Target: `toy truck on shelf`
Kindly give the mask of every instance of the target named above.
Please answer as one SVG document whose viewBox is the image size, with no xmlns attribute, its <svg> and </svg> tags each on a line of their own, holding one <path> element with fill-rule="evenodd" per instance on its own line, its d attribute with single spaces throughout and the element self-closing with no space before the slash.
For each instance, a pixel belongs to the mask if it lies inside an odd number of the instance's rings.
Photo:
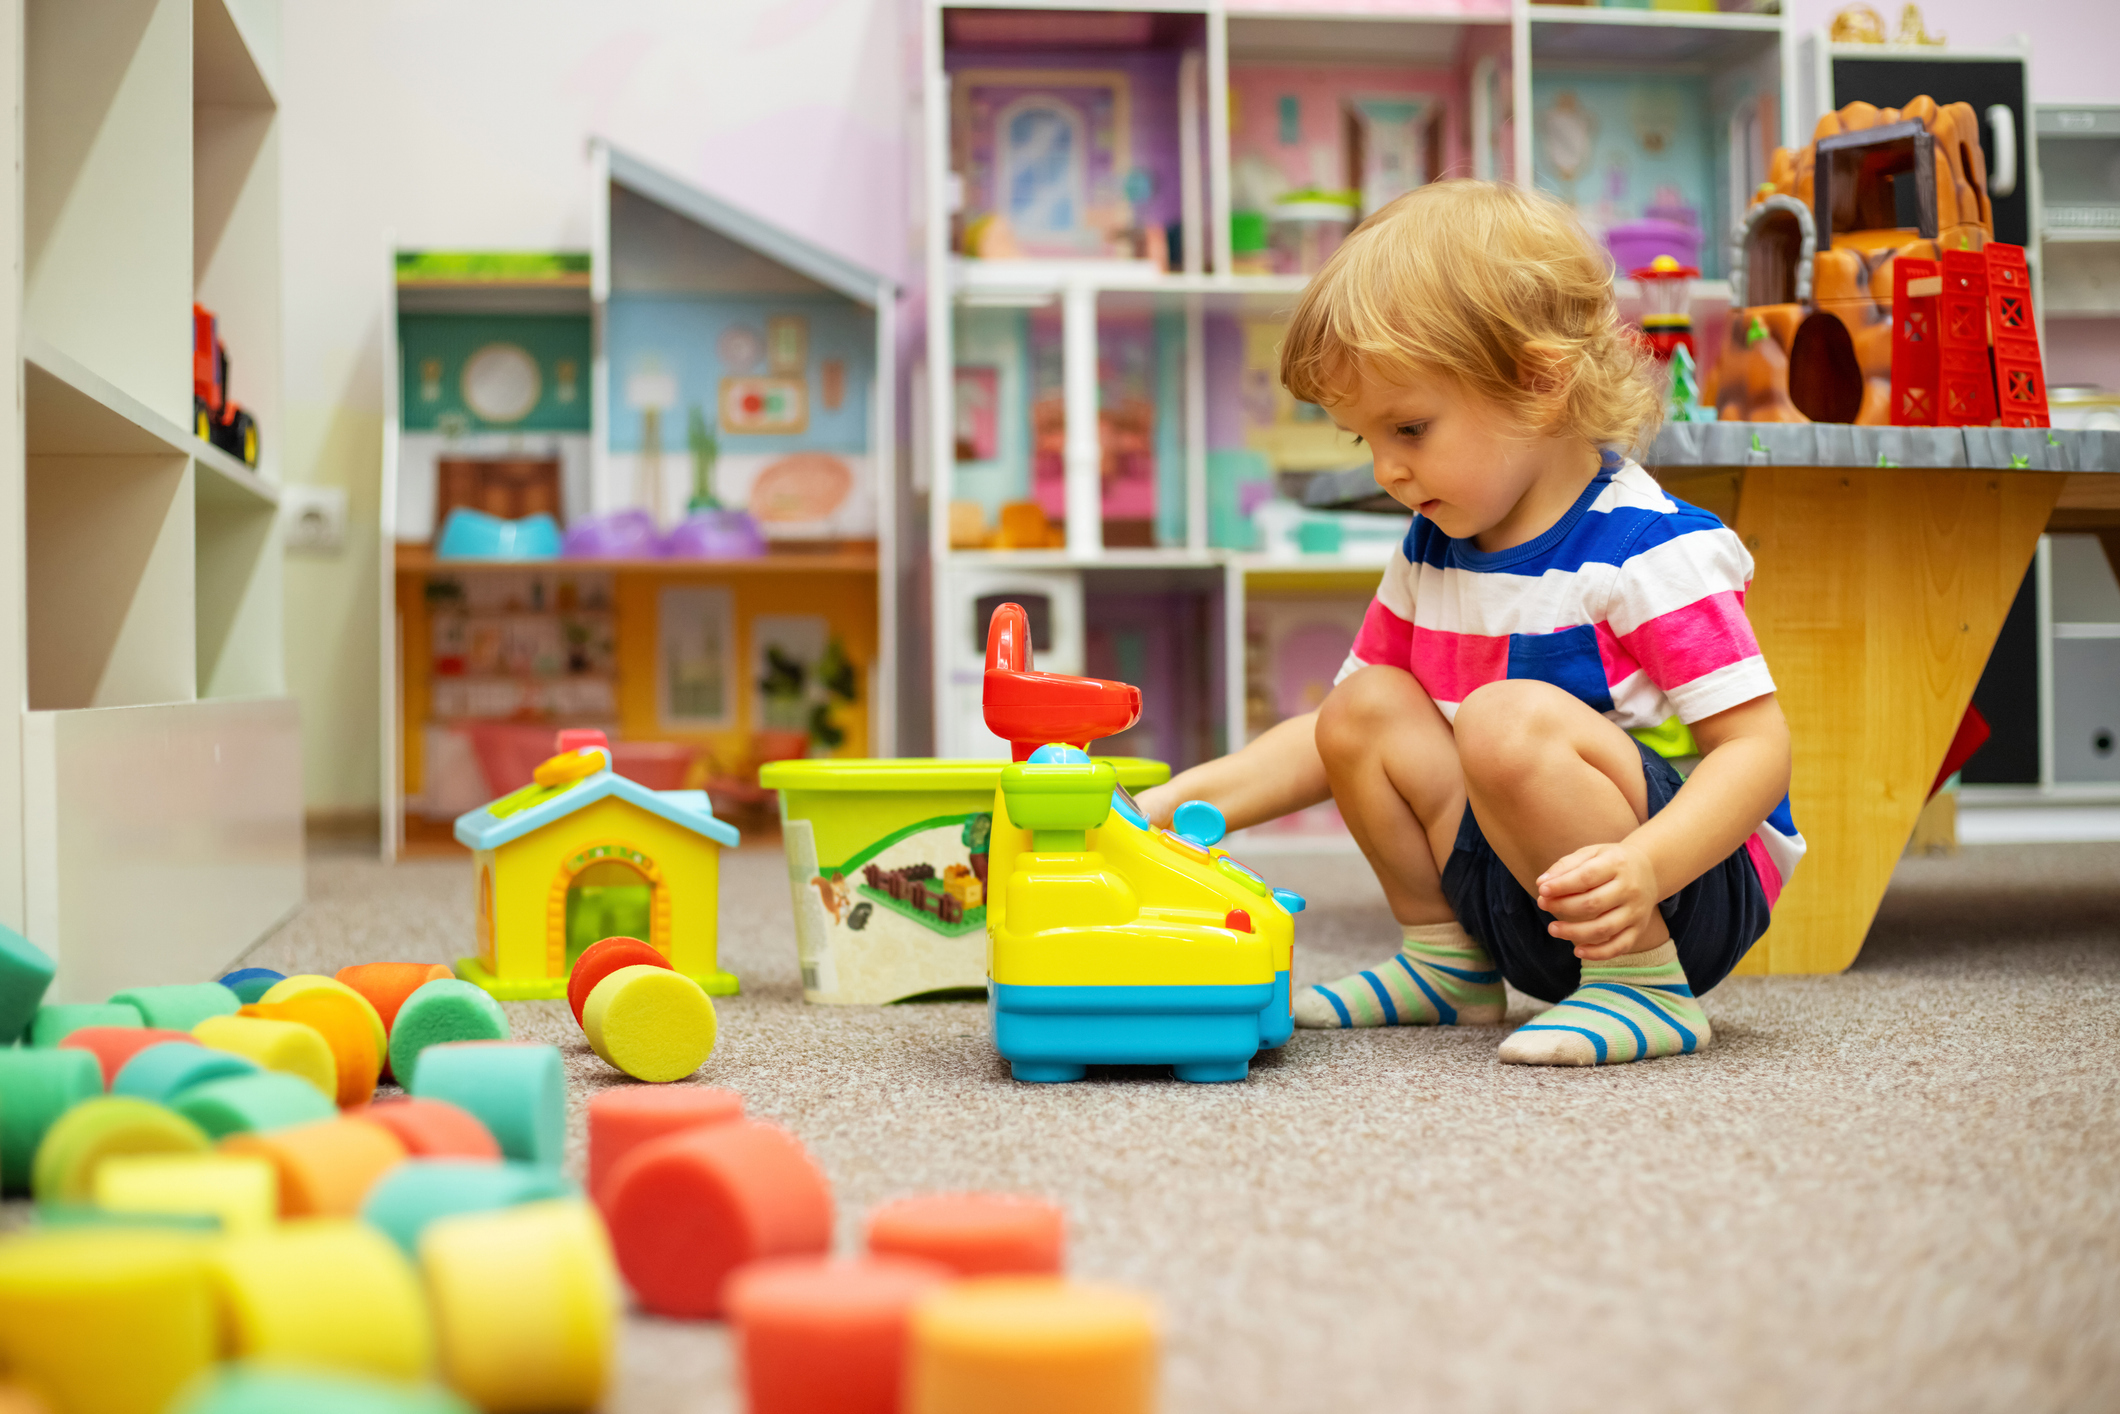
<svg viewBox="0 0 2120 1414">
<path fill-rule="evenodd" d="M 257 466 L 259 451 L 258 433 L 254 417 L 233 401 L 229 394 L 229 362 L 225 346 L 218 337 L 216 318 L 212 312 L 195 303 L 193 310 L 194 429 L 196 437 L 240 459 L 246 466 Z"/>
</svg>

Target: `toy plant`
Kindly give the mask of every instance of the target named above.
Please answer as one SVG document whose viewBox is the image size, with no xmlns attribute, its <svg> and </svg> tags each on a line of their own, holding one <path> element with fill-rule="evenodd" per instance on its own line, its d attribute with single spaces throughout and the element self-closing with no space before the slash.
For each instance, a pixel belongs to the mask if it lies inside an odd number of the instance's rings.
<svg viewBox="0 0 2120 1414">
<path fill-rule="evenodd" d="M 1026 611 L 1013 603 L 997 607 L 990 624 L 982 706 L 988 728 L 1012 743 L 1014 762 L 1003 770 L 993 812 L 986 905 L 996 1047 L 1019 1081 L 1080 1080 L 1089 1064 L 1168 1064 L 1185 1081 L 1241 1081 L 1257 1049 L 1281 1045 L 1292 1032 L 1289 991 L 1294 915 L 1305 905 L 1299 895 L 1273 888 L 1222 849 L 1223 817 L 1204 801 L 1180 806 L 1173 831 L 1154 828 L 1117 782 L 1115 767 L 1086 754 L 1090 742 L 1125 730 L 1140 716 L 1140 690 L 1126 684 L 1033 671 Z"/>
</svg>

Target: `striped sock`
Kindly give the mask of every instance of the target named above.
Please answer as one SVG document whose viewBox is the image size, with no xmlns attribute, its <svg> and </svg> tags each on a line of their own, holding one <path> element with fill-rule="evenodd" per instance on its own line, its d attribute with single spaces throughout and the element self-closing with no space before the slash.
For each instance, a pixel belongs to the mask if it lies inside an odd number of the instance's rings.
<svg viewBox="0 0 2120 1414">
<path fill-rule="evenodd" d="M 1563 1001 L 1511 1034 L 1501 1045 L 1498 1056 L 1503 1063 L 1582 1066 L 1619 1063 L 1701 1050 L 1713 1039 L 1709 1023 L 1677 959 L 1675 943 L 1669 942 L 1654 950 L 1582 965 L 1580 986 Z"/>
<path fill-rule="evenodd" d="M 1502 1021 L 1506 1008 L 1502 978 L 1484 949 L 1456 923 L 1404 927 L 1402 949 L 1382 966 L 1304 990 L 1294 999 L 1293 1012 L 1297 1026 L 1318 1029 L 1337 1029 L 1391 1025 L 1492 1025 Z"/>
</svg>

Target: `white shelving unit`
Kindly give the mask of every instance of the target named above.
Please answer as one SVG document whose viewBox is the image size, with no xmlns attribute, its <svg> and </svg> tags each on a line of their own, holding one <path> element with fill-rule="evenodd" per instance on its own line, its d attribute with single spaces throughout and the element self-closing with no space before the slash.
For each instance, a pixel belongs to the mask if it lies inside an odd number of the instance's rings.
<svg viewBox="0 0 2120 1414">
<path fill-rule="evenodd" d="M 1380 82 L 1417 73 L 1449 85 L 1443 163 L 1459 174 L 1550 182 L 1535 160 L 1534 83 L 1544 75 L 1654 73 L 1699 82 L 1712 149 L 1742 104 L 1767 91 L 1772 123 L 1754 136 L 1761 151 L 1795 140 L 1798 119 L 1785 91 L 1794 51 L 1780 16 L 1583 8 L 1505 0 L 1309 3 L 1292 0 L 1153 0 L 1120 8 L 1014 0 L 923 0 L 922 168 L 925 359 L 913 365 L 913 492 L 926 495 L 929 667 L 936 750 L 949 755 L 980 745 L 954 720 L 975 711 L 977 664 L 965 633 L 965 599 L 1064 576 L 1093 593 L 1097 584 L 1180 585 L 1211 595 L 1217 750 L 1246 738 L 1246 596 L 1287 591 L 1367 599 L 1380 567 L 1324 554 L 1292 562 L 1212 546 L 1208 516 L 1211 401 L 1226 396 L 1227 361 L 1212 354 L 1210 322 L 1219 318 L 1270 319 L 1289 311 L 1306 282 L 1302 276 L 1234 274 L 1232 88 L 1251 69 L 1351 68 Z M 1094 69 L 1123 52 L 1128 24 L 1177 74 L 1178 249 L 1172 272 L 1138 260 L 974 259 L 957 252 L 957 215 L 968 182 L 956 167 L 952 73 L 1010 49 L 1065 51 L 1068 70 Z M 951 549 L 951 503 L 958 478 L 956 369 L 972 320 L 995 308 L 1058 315 L 1065 549 Z M 1161 518 L 1155 546 L 1105 546 L 1098 366 L 1110 352 L 1106 323 L 1148 310 L 1179 346 L 1176 457 L 1182 461 L 1182 516 Z M 1718 261 L 1738 191 L 1749 197 L 1751 169 L 1721 155 L 1714 166 L 1714 192 L 1699 193 L 1706 262 Z M 1728 285 L 1710 268 L 1695 300 L 1712 313 L 1729 305 Z M 1082 44 L 1068 38 L 1070 17 L 1080 18 Z"/>
<path fill-rule="evenodd" d="M 21 159 L 0 234 L 23 277 L 0 298 L 15 333 L 20 415 L 0 414 L 0 560 L 21 568 L 0 582 L 0 674 L 19 766 L 0 775 L 0 915 L 59 959 L 58 998 L 97 1001 L 119 987 L 209 977 L 299 906 L 303 887 L 299 723 L 284 683 L 277 511 L 280 359 L 276 8 L 271 0 L 128 0 L 103 6 L 29 0 L 0 7 L 0 37 Z M 254 469 L 193 436 L 191 358 L 193 303 L 213 308 L 232 358 L 231 387 L 260 427 L 263 464 Z"/>
</svg>

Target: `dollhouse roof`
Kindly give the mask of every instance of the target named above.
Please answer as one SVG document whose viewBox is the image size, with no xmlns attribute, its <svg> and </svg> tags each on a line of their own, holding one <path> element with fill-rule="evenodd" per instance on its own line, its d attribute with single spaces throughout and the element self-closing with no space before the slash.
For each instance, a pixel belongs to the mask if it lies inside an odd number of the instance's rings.
<svg viewBox="0 0 2120 1414">
<path fill-rule="evenodd" d="M 515 841 L 599 801 L 614 796 L 724 846 L 733 847 L 740 841 L 736 828 L 714 816 L 706 792 L 698 790 L 652 791 L 607 768 L 560 787 L 526 788 L 459 817 L 454 824 L 455 839 L 473 850 L 491 850 Z"/>
<path fill-rule="evenodd" d="M 679 215 L 705 229 L 812 282 L 872 308 L 881 308 L 896 298 L 897 282 L 789 231 L 623 151 L 598 140 L 611 184 Z"/>
</svg>

